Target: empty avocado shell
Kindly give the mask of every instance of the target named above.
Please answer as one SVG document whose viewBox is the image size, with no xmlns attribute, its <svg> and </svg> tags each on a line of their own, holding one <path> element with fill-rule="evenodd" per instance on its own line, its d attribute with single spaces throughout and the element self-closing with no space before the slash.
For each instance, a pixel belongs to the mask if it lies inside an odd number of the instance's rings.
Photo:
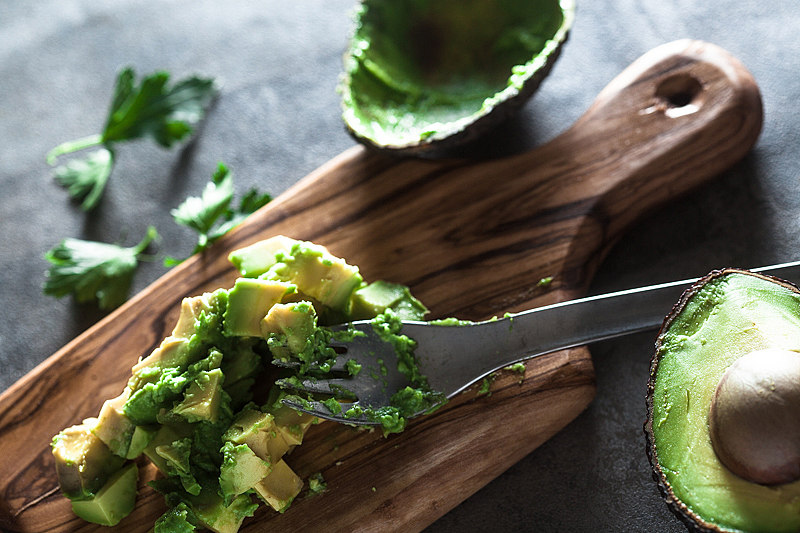
<svg viewBox="0 0 800 533">
<path fill-rule="evenodd" d="M 800 531 L 800 340 L 800 288 L 777 278 L 738 269 L 726 269 L 710 273 L 685 292 L 666 318 L 657 338 L 648 382 L 646 431 L 647 451 L 656 481 L 671 510 L 692 530 L 707 532 L 769 532 Z"/>
<path fill-rule="evenodd" d="M 345 56 L 344 71 L 339 89 L 342 95 L 343 119 L 349 132 L 363 144 L 401 154 L 433 155 L 474 139 L 518 110 L 536 90 L 558 56 L 574 19 L 574 0 L 364 0 L 356 11 L 355 29 Z"/>
</svg>

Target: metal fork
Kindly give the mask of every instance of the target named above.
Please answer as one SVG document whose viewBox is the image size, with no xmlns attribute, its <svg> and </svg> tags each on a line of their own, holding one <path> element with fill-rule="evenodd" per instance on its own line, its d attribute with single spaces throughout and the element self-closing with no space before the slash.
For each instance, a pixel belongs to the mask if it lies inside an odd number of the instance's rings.
<svg viewBox="0 0 800 533">
<path fill-rule="evenodd" d="M 695 278 L 566 301 L 487 321 L 455 326 L 404 320 L 402 333 L 417 341 L 416 355 L 421 372 L 426 376 L 429 387 L 449 399 L 499 369 L 544 354 L 660 327 L 665 317 L 684 291 L 700 278 Z M 294 390 L 341 397 L 342 388 L 354 394 L 355 400 L 341 402 L 342 412 L 335 412 L 319 401 L 299 401 L 290 397 L 283 400 L 286 405 L 322 418 L 348 424 L 375 425 L 379 423 L 363 415 L 350 418 L 343 414 L 353 406 L 377 408 L 389 405 L 392 394 L 408 385 L 406 378 L 397 368 L 394 348 L 375 333 L 369 321 L 356 321 L 349 326 L 364 334 L 345 343 L 332 341 L 331 345 L 340 353 L 330 373 L 340 376 L 326 379 L 279 380 L 279 386 Z M 800 261 L 750 270 L 796 283 L 800 282 Z M 363 366 L 355 377 L 344 377 L 346 362 L 352 359 Z M 273 361 L 278 365 L 292 367 L 292 363 Z"/>
</svg>

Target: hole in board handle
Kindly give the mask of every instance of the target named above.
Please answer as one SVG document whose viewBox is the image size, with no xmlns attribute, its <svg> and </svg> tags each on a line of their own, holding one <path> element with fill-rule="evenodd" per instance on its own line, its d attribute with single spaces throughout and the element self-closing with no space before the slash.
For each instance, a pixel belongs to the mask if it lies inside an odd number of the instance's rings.
<svg viewBox="0 0 800 533">
<path fill-rule="evenodd" d="M 697 112 L 702 106 L 704 102 L 702 85 L 697 79 L 686 74 L 681 74 L 669 78 L 663 81 L 656 90 L 655 95 L 657 103 L 649 108 L 646 112 L 662 111 L 668 118 L 676 118 Z"/>
</svg>

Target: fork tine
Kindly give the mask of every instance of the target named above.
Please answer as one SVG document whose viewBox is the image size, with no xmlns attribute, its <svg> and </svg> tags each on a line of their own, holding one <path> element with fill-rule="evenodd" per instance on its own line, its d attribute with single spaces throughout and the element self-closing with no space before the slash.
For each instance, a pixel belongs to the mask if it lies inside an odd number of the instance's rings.
<svg viewBox="0 0 800 533">
<path fill-rule="evenodd" d="M 295 370 L 300 368 L 301 364 L 297 361 L 293 361 L 277 359 L 273 359 L 271 363 L 275 366 Z"/>
<path fill-rule="evenodd" d="M 352 381 L 345 378 L 343 379 L 300 379 L 284 378 L 276 381 L 276 384 L 283 389 L 288 389 L 315 394 L 331 395 L 340 398 L 348 398 L 354 395 L 348 391 L 348 386 L 352 386 Z"/>
<path fill-rule="evenodd" d="M 342 354 L 338 357 L 335 362 L 328 371 L 336 373 L 346 373 L 348 370 L 346 365 L 353 357 Z M 299 369 L 302 364 L 298 361 L 285 360 L 277 359 L 272 359 L 272 365 L 280 367 L 295 370 Z M 311 364 L 309 370 L 319 369 L 319 365 L 315 364 Z"/>
<path fill-rule="evenodd" d="M 361 414 L 357 417 L 347 417 L 343 414 L 358 403 L 340 403 L 341 407 L 341 412 L 337 413 L 332 412 L 326 405 L 318 401 L 298 401 L 290 397 L 282 399 L 282 403 L 296 410 L 304 412 L 320 418 L 340 423 L 356 425 L 377 425 L 378 423 L 367 419 L 365 415 Z"/>
</svg>

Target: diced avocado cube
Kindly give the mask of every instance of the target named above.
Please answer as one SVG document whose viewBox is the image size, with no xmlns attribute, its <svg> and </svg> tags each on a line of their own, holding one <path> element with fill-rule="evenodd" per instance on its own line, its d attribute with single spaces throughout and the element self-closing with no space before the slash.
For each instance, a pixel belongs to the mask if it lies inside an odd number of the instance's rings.
<svg viewBox="0 0 800 533">
<path fill-rule="evenodd" d="M 312 297 L 322 304 L 333 309 L 347 312 L 352 293 L 364 282 L 357 267 L 349 265 L 343 260 L 332 255 L 323 247 L 312 243 L 300 242 L 293 246 L 290 255 L 279 256 L 279 261 L 266 273 L 265 277 L 282 280 L 296 285 L 299 291 Z"/>
<path fill-rule="evenodd" d="M 204 489 L 199 496 L 193 497 L 189 503 L 191 509 L 200 523 L 205 527 L 217 533 L 237 533 L 245 518 L 253 515 L 257 505 L 253 503 L 249 495 L 243 494 L 235 498 L 230 504 L 226 505 L 221 496 L 215 491 Z"/>
<path fill-rule="evenodd" d="M 309 427 L 313 424 L 316 419 L 313 415 L 297 411 L 279 402 L 275 402 L 267 409 L 274 417 L 274 423 L 279 433 L 287 443 L 288 445 L 292 446 L 301 444 L 304 436 Z"/>
<path fill-rule="evenodd" d="M 72 510 L 79 517 L 86 521 L 102 525 L 112 526 L 117 524 L 134 509 L 137 491 L 138 469 L 136 463 L 130 463 L 110 477 L 106 483 L 91 500 L 72 501 Z"/>
<path fill-rule="evenodd" d="M 106 444 L 91 432 L 98 420 L 94 418 L 85 420 L 82 424 L 69 427 L 60 432 L 52 441 L 52 453 L 55 460 L 57 477 L 63 494 L 71 500 L 84 500 L 91 499 L 104 485 L 112 474 L 121 468 L 124 463 L 124 459 L 113 454 Z"/>
<path fill-rule="evenodd" d="M 150 374 L 157 375 L 153 372 L 146 372 L 149 370 L 153 371 L 167 368 L 180 367 L 185 367 L 189 362 L 189 342 L 186 338 L 169 336 L 165 338 L 157 348 L 149 355 L 132 367 L 132 376 L 129 381 L 129 387 L 133 390 L 140 388 L 139 382 L 148 380 L 139 376 L 142 374 Z"/>
<path fill-rule="evenodd" d="M 239 278 L 229 293 L 228 304 L 223 316 L 225 333 L 230 336 L 242 337 L 246 336 L 255 337 L 261 335 L 260 323 L 273 305 L 280 302 L 283 295 L 295 289 L 289 284 L 278 281 L 246 278 Z"/>
<path fill-rule="evenodd" d="M 268 339 L 272 334 L 281 337 L 285 337 L 285 346 L 292 355 L 300 354 L 312 339 L 317 323 L 314 306 L 307 302 L 298 302 L 294 303 L 279 303 L 273 306 L 261 322 L 261 332 L 263 337 Z M 273 349 L 273 355 L 279 358 L 281 354 L 275 354 Z"/>
<path fill-rule="evenodd" d="M 97 418 L 97 423 L 91 431 L 106 444 L 113 453 L 121 457 L 127 457 L 131 442 L 136 426 L 124 413 L 123 408 L 130 391 L 126 389 L 122 394 L 115 398 L 105 401 Z"/>
<path fill-rule="evenodd" d="M 160 457 L 164 459 L 166 467 L 166 473 L 172 476 L 178 476 L 182 485 L 184 490 L 189 494 L 196 495 L 200 494 L 202 487 L 194 476 L 191 471 L 190 456 L 192 452 L 192 439 L 187 437 L 173 442 L 170 444 L 163 444 L 156 447 L 155 451 Z"/>
<path fill-rule="evenodd" d="M 193 514 L 185 503 L 180 503 L 166 512 L 155 522 L 153 533 L 193 533 L 196 529 L 195 525 L 191 522 L 194 518 Z"/>
<path fill-rule="evenodd" d="M 281 460 L 274 465 L 272 472 L 261 481 L 254 487 L 259 496 L 275 510 L 282 513 L 286 511 L 293 500 L 300 492 L 303 486 L 303 482 L 301 478 L 295 474 L 287 464 Z"/>
<path fill-rule="evenodd" d="M 280 432 L 275 429 L 269 433 L 269 438 L 266 442 L 266 446 L 267 452 L 272 461 L 273 464 L 282 458 L 291 448 L 290 444 L 285 440 Z"/>
<path fill-rule="evenodd" d="M 222 393 L 222 387 L 224 376 L 219 367 L 208 371 L 201 371 L 198 375 L 186 389 L 183 401 L 172 409 L 174 413 L 184 417 L 190 422 L 196 422 L 202 420 L 217 422 Z"/>
<path fill-rule="evenodd" d="M 212 309 L 212 302 L 214 297 L 214 293 L 205 293 L 199 296 L 189 297 L 182 299 L 180 316 L 172 333 L 172 337 L 189 339 L 195 332 L 198 319 L 203 312 L 210 312 Z"/>
<path fill-rule="evenodd" d="M 253 515 L 258 506 L 253 500 L 250 494 L 243 494 L 233 499 L 227 506 L 217 487 L 208 486 L 203 488 L 198 495 L 187 494 L 174 478 L 155 479 L 149 485 L 165 496 L 168 505 L 172 506 L 176 515 L 173 519 L 165 519 L 166 523 L 155 529 L 159 533 L 183 533 L 191 530 L 186 527 L 187 523 L 195 526 L 199 529 L 205 528 L 217 533 L 237 533 L 244 519 Z M 182 529 L 172 530 L 167 528 L 171 521 Z M 170 510 L 167 514 L 174 512 Z"/>
<path fill-rule="evenodd" d="M 373 318 L 389 309 L 394 310 L 402 320 L 421 320 L 428 311 L 426 307 L 410 293 L 409 289 L 404 285 L 391 283 L 383 281 L 377 281 L 355 290 L 351 304 L 351 320 L 361 320 Z"/>
<path fill-rule="evenodd" d="M 247 247 L 233 251 L 229 254 L 228 259 L 241 273 L 242 277 L 254 278 L 259 276 L 264 273 L 276 263 L 276 254 L 280 252 L 287 253 L 299 241 L 280 235 L 256 243 Z"/>
<path fill-rule="evenodd" d="M 221 368 L 225 377 L 224 386 L 226 390 L 230 387 L 238 383 L 242 380 L 250 379 L 256 376 L 261 367 L 261 356 L 252 349 L 243 347 L 244 348 L 235 351 L 232 354 L 226 353 L 224 358 L 222 359 Z"/>
<path fill-rule="evenodd" d="M 158 431 L 158 426 L 136 426 L 132 436 L 126 459 L 134 459 L 140 456 L 156 435 Z"/>
<path fill-rule="evenodd" d="M 230 502 L 233 498 L 251 489 L 271 472 L 272 467 L 270 463 L 260 458 L 245 444 L 236 445 L 228 440 L 222 448 L 223 460 L 220 470 L 219 483 L 226 502 Z"/>
<path fill-rule="evenodd" d="M 158 469 L 163 473 L 167 473 L 167 463 L 165 459 L 157 453 L 156 449 L 160 446 L 165 445 L 170 445 L 175 442 L 192 435 L 192 426 L 188 423 L 184 425 L 164 425 L 159 428 L 155 435 L 146 447 L 143 452 Z"/>
<path fill-rule="evenodd" d="M 267 432 L 271 430 L 273 426 L 273 418 L 271 414 L 264 413 L 249 406 L 241 410 L 236 416 L 229 428 L 223 436 L 224 440 L 233 442 L 237 444 L 243 444 L 249 436 L 261 432 Z"/>
<path fill-rule="evenodd" d="M 249 408 L 245 408 L 240 412 L 223 437 L 224 440 L 239 444 L 246 444 L 259 458 L 272 464 L 276 462 L 285 454 L 289 447 L 278 431 L 273 421 L 273 415 Z"/>
<path fill-rule="evenodd" d="M 158 455 L 165 459 L 168 464 L 172 465 L 173 469 L 188 472 L 190 467 L 189 460 L 189 455 L 191 444 L 191 440 L 187 438 L 168 444 L 164 444 L 156 446 L 155 450 Z"/>
</svg>

